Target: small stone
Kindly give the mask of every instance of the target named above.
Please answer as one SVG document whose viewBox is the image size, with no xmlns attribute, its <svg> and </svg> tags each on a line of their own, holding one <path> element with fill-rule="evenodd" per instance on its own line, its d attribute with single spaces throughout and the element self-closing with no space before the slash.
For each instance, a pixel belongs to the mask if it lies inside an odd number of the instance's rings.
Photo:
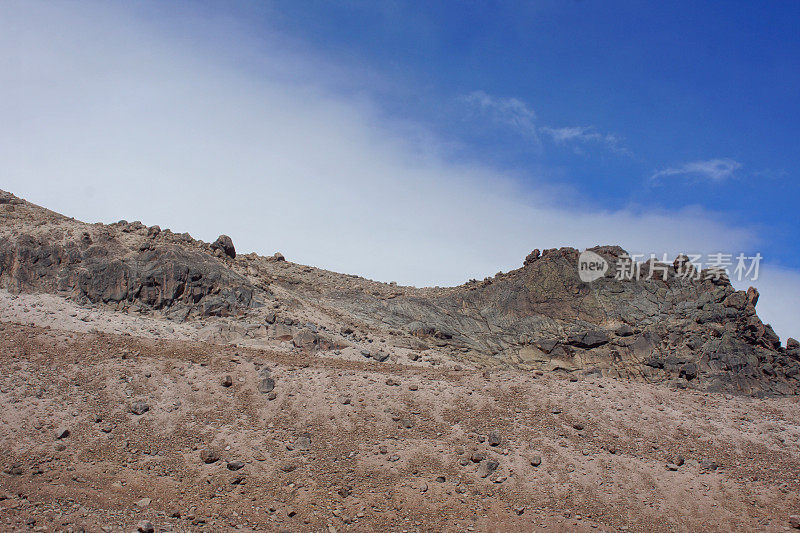
<svg viewBox="0 0 800 533">
<path fill-rule="evenodd" d="M 574 425 L 573 423 L 573 428 L 578 431 L 582 431 L 584 429 L 584 425 L 580 423 L 575 423 Z"/>
<path fill-rule="evenodd" d="M 701 471 L 709 472 L 717 470 L 719 466 L 716 462 L 709 460 L 704 460 L 702 461 L 701 461 L 699 466 Z"/>
<path fill-rule="evenodd" d="M 140 400 L 132 403 L 130 407 L 130 412 L 136 415 L 142 415 L 150 410 L 150 406 L 145 402 Z"/>
<path fill-rule="evenodd" d="M 149 498 L 143 498 L 135 502 L 135 505 L 140 508 L 145 508 L 151 505 L 151 499 Z"/>
<path fill-rule="evenodd" d="M 479 452 L 474 452 L 471 456 L 471 461 L 475 463 L 480 463 L 480 462 L 485 460 L 487 456 L 483 453 Z"/>
<path fill-rule="evenodd" d="M 478 474 L 483 478 L 485 478 L 492 474 L 499 467 L 499 463 L 497 461 L 489 460 L 485 460 L 480 463 L 478 470 Z"/>
<path fill-rule="evenodd" d="M 277 393 L 273 391 L 267 395 L 267 399 L 270 401 L 272 401 L 276 399 L 277 397 Z"/>
<path fill-rule="evenodd" d="M 409 390 L 412 391 L 417 391 L 418 389 L 418 385 L 416 384 L 410 384 L 408 387 Z"/>
<path fill-rule="evenodd" d="M 55 435 L 57 440 L 58 439 L 63 439 L 69 437 L 71 433 L 69 429 L 65 428 L 61 428 L 57 430 Z"/>
<path fill-rule="evenodd" d="M 286 462 L 281 465 L 280 468 L 282 471 L 288 473 L 293 471 L 296 470 L 297 466 L 296 464 L 290 462 Z"/>
<path fill-rule="evenodd" d="M 245 463 L 241 461 L 237 460 L 237 461 L 228 462 L 226 466 L 227 466 L 227 469 L 233 471 L 237 471 L 241 469 L 245 466 Z"/>
<path fill-rule="evenodd" d="M 145 520 L 138 523 L 137 528 L 138 533 L 155 533 L 155 526 L 149 521 Z"/>
<path fill-rule="evenodd" d="M 219 453 L 215 449 L 206 448 L 200 451 L 200 456 L 201 460 L 206 464 L 211 464 L 219 461 L 220 457 Z"/>
<path fill-rule="evenodd" d="M 384 352 L 379 352 L 377 353 L 372 355 L 373 359 L 379 362 L 383 362 L 387 360 L 389 358 L 389 354 Z"/>
<path fill-rule="evenodd" d="M 501 444 L 502 440 L 499 434 L 498 433 L 493 431 L 489 433 L 488 440 L 488 444 L 493 447 L 499 446 Z"/>
<path fill-rule="evenodd" d="M 266 377 L 260 381 L 258 387 L 259 392 L 263 394 L 268 394 L 272 392 L 275 387 L 275 380 L 269 377 Z"/>
<path fill-rule="evenodd" d="M 790 515 L 789 518 L 789 526 L 795 529 L 800 529 L 800 515 Z"/>
<path fill-rule="evenodd" d="M 671 463 L 668 463 L 666 466 L 667 469 L 671 471 L 677 471 L 679 468 L 679 466 L 675 464 Z"/>
<path fill-rule="evenodd" d="M 675 457 L 674 464 L 678 466 L 682 466 L 685 462 L 685 460 L 683 456 L 682 455 L 678 455 Z"/>
<path fill-rule="evenodd" d="M 526 508 L 521 506 L 517 506 L 513 508 L 514 512 L 518 515 L 522 515 L 524 513 L 525 509 Z"/>
<path fill-rule="evenodd" d="M 295 440 L 294 444 L 297 449 L 302 451 L 306 451 L 310 450 L 311 446 L 311 438 L 309 433 L 303 433 Z"/>
<path fill-rule="evenodd" d="M 542 461 L 542 460 L 541 456 L 537 455 L 536 455 L 531 458 L 530 463 L 532 466 L 537 467 L 541 465 Z"/>
<path fill-rule="evenodd" d="M 226 387 L 230 387 L 233 385 L 233 381 L 231 375 L 227 375 L 222 379 L 221 384 L 222 386 L 228 388 Z"/>
</svg>

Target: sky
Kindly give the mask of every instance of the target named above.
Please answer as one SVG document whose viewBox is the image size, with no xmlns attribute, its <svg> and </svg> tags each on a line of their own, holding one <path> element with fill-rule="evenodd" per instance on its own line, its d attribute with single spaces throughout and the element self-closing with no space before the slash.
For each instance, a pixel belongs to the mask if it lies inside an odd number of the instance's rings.
<svg viewBox="0 0 800 533">
<path fill-rule="evenodd" d="M 232 237 L 239 252 L 283 253 L 289 260 L 403 285 L 450 285 L 516 268 L 533 248 L 619 244 L 633 253 L 651 254 L 762 254 L 758 279 L 733 282 L 740 290 L 754 284 L 762 293 L 758 314 L 783 337 L 800 336 L 800 215 L 796 206 L 800 191 L 800 5 L 795 2 L 662 2 L 567 0 L 495 3 L 366 1 L 156 2 L 47 2 L 10 0 L 0 3 L 0 187 L 45 207 L 90 222 L 138 220 L 211 241 L 224 232 Z"/>
</svg>

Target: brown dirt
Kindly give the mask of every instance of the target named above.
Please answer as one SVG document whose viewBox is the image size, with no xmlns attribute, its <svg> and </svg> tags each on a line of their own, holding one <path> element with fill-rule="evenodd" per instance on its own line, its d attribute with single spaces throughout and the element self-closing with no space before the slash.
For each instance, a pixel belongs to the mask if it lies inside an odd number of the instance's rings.
<svg viewBox="0 0 800 533">
<path fill-rule="evenodd" d="M 800 416 L 797 397 L 756 399 L 594 377 L 571 381 L 566 377 L 507 369 L 490 373 L 466 368 L 403 364 L 254 349 L 142 333 L 133 328 L 126 334 L 60 329 L 38 323 L 24 325 L 4 319 L 0 324 L 0 445 L 5 473 L 0 474 L 0 529 L 11 531 L 135 531 L 140 520 L 149 520 L 161 531 L 783 531 L 799 508 Z M 476 452 L 500 463 L 496 471 L 484 479 L 470 457 Z M 265 366 L 275 381 L 274 400 L 257 389 Z M 209 465 L 200 460 L 201 449 L 217 449 L 222 459 Z M 131 413 L 131 405 L 141 399 L 151 408 L 141 416 Z M 675 471 L 666 468 L 679 454 L 687 461 Z M 499 446 L 490 446 L 487 436 L 494 431 L 503 439 Z M 241 470 L 228 470 L 227 462 L 244 461 Z M 310 449 L 303 449 L 301 435 L 310 435 Z M 542 465 L 530 465 L 538 454 Z M 66 428 L 70 436 L 56 438 Z"/>
</svg>

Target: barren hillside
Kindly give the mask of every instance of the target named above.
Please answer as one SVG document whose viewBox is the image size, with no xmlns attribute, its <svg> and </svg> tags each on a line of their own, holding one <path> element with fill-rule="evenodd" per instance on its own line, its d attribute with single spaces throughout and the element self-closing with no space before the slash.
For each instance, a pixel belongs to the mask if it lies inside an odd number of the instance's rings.
<svg viewBox="0 0 800 533">
<path fill-rule="evenodd" d="M 782 345 L 772 329 L 757 317 L 757 291 L 735 291 L 724 278 L 695 280 L 677 275 L 683 264 L 641 266 L 666 270 L 665 279 L 616 280 L 611 272 L 591 284 L 580 281 L 576 267 L 579 251 L 567 248 L 531 252 L 519 269 L 452 288 L 406 288 L 292 263 L 281 256 L 237 255 L 233 241 L 223 236 L 213 244 L 138 223 L 85 224 L 0 192 L 0 395 L 2 399 L 0 517 L 6 530 L 75 531 L 384 531 L 779 531 L 799 526 L 800 415 L 797 408 L 800 349 L 794 340 Z M 619 247 L 602 246 L 593 250 L 612 263 L 625 254 Z"/>
</svg>

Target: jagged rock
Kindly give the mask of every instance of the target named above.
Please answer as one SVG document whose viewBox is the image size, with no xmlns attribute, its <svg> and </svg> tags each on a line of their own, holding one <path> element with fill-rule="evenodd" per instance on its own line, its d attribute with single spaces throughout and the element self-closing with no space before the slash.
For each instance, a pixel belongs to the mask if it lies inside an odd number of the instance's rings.
<svg viewBox="0 0 800 533">
<path fill-rule="evenodd" d="M 540 251 L 539 249 L 535 249 L 525 258 L 524 265 L 526 266 L 532 263 L 537 260 L 540 256 Z"/>
<path fill-rule="evenodd" d="M 212 250 L 221 250 L 224 254 L 232 259 L 236 257 L 236 253 L 234 245 L 232 240 L 229 236 L 225 235 L 220 235 L 216 240 L 211 246 Z"/>
<path fill-rule="evenodd" d="M 393 287 L 349 276 L 317 271 L 289 263 L 275 264 L 284 257 L 260 258 L 252 254 L 230 262 L 226 238 L 209 245 L 167 230 L 135 224 L 87 225 L 47 211 L 1 191 L 3 224 L 0 228 L 0 287 L 9 291 L 51 293 L 71 298 L 83 304 L 106 305 L 122 311 L 156 312 L 185 321 L 201 316 L 236 316 L 257 321 L 262 332 L 256 335 L 243 327 L 250 337 L 292 342 L 297 348 L 327 350 L 340 336 L 293 325 L 291 317 L 307 316 L 303 306 L 313 301 L 314 311 L 343 321 L 341 333 L 358 346 L 366 346 L 368 332 L 391 333 L 390 343 L 373 345 L 368 352 L 378 362 L 395 353 L 402 359 L 420 360 L 420 351 L 435 347 L 451 354 L 466 354 L 470 360 L 497 359 L 510 364 L 524 364 L 543 371 L 590 372 L 636 379 L 667 380 L 690 375 L 688 363 L 696 365 L 694 378 L 683 386 L 753 393 L 791 393 L 800 390 L 797 366 L 800 361 L 800 347 L 791 342 L 782 350 L 777 334 L 757 316 L 758 290 L 736 291 L 724 276 L 704 280 L 678 274 L 692 267 L 683 256 L 666 266 L 667 279 L 615 279 L 613 272 L 587 284 L 581 281 L 576 268 L 580 251 L 570 247 L 530 253 L 523 266 L 482 283 L 469 283 L 459 287 L 421 289 Z M 618 247 L 604 246 L 589 249 L 613 265 L 625 258 L 625 251 Z M 260 308 L 266 301 L 275 305 L 270 311 Z M 425 354 L 424 360 L 434 362 L 437 358 Z M 664 265 L 644 265 L 645 271 Z M 274 283 L 280 298 L 270 288 Z M 415 350 L 406 354 L 395 349 Z"/>
<path fill-rule="evenodd" d="M 691 381 L 697 377 L 697 364 L 689 362 L 683 365 L 680 370 L 679 376 Z"/>
<path fill-rule="evenodd" d="M 619 336 L 623 337 L 627 337 L 632 335 L 636 332 L 632 327 L 626 324 L 623 324 L 615 329 L 615 333 Z"/>
<path fill-rule="evenodd" d="M 758 302 L 759 298 L 759 291 L 754 287 L 749 287 L 746 293 L 747 301 L 748 304 L 755 308 Z"/>
<path fill-rule="evenodd" d="M 570 334 L 567 339 L 568 344 L 581 348 L 594 348 L 607 343 L 609 339 L 605 332 L 592 330 L 592 331 Z"/>
</svg>

